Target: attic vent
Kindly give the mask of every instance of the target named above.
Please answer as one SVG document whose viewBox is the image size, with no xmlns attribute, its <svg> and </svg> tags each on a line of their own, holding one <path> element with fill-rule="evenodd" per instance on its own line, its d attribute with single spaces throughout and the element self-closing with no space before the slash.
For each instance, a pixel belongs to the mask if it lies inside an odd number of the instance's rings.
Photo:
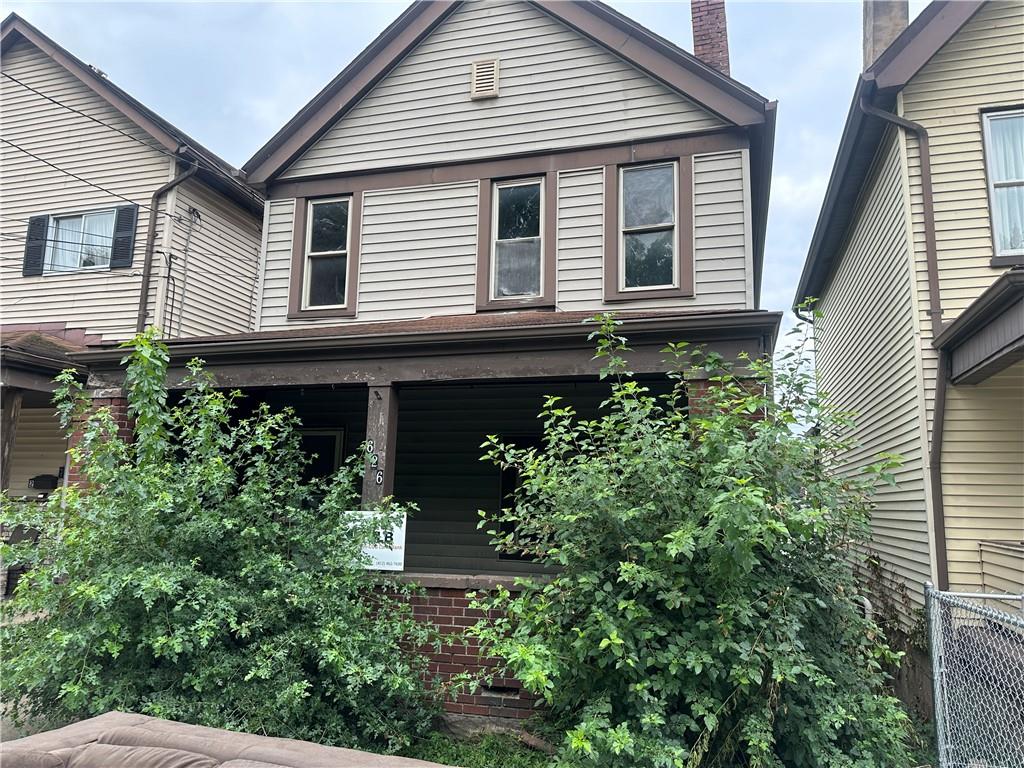
<svg viewBox="0 0 1024 768">
<path fill-rule="evenodd" d="M 499 91 L 499 59 L 472 62 L 470 95 L 472 99 L 497 98 Z"/>
</svg>

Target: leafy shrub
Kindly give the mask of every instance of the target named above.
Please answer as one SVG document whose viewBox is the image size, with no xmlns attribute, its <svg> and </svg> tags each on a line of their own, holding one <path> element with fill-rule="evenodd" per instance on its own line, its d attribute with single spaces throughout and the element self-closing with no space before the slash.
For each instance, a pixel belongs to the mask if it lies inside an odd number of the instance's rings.
<svg viewBox="0 0 1024 768">
<path fill-rule="evenodd" d="M 517 470 L 520 483 L 514 506 L 484 520 L 500 550 L 528 553 L 550 569 L 550 579 L 522 579 L 519 595 L 505 590 L 478 599 L 477 607 L 504 613 L 504 618 L 482 621 L 473 631 L 525 686 L 545 699 L 553 716 L 567 725 L 561 762 L 600 766 L 787 766 L 799 768 L 907 766 L 908 719 L 895 699 L 885 694 L 882 664 L 897 660 L 876 625 L 864 617 L 852 565 L 867 535 L 871 487 L 896 461 L 886 456 L 861 480 L 834 473 L 828 459 L 846 445 L 841 437 L 849 420 L 817 399 L 801 343 L 783 356 L 775 371 L 766 361 L 749 360 L 743 378 L 725 369 L 722 360 L 676 344 L 668 348 L 677 384 L 669 395 L 656 396 L 631 376 L 615 321 L 606 316 L 596 338 L 614 386 L 597 419 L 583 420 L 556 398 L 548 398 L 543 413 L 545 435 L 542 449 L 520 449 L 491 437 L 485 445 L 489 460 Z M 687 404 L 684 392 L 687 372 L 710 376 L 708 393 Z"/>
<path fill-rule="evenodd" d="M 475 738 L 459 739 L 435 732 L 417 741 L 408 749 L 403 751 L 403 755 L 423 760 L 465 768 L 543 768 L 550 768 L 553 764 L 547 755 L 525 746 L 512 736 L 503 734 L 485 734 Z"/>
<path fill-rule="evenodd" d="M 4 559 L 31 565 L 5 612 L 2 634 L 4 695 L 16 719 L 52 724 L 119 708 L 203 725 L 393 751 L 408 745 L 410 735 L 426 728 L 434 710 L 422 686 L 424 660 L 406 650 L 430 640 L 426 626 L 414 621 L 406 599 L 409 588 L 395 584 L 380 590 L 364 567 L 362 548 L 403 511 L 390 505 L 374 517 L 345 517 L 346 510 L 359 509 L 358 469 L 348 464 L 326 483 L 301 481 L 307 459 L 301 454 L 294 415 L 259 406 L 248 416 L 239 414 L 239 394 L 217 391 L 195 360 L 183 398 L 172 408 L 164 385 L 168 353 L 152 333 L 138 337 L 126 362 L 130 413 L 135 419 L 134 442 L 121 439 L 108 409 L 86 415 L 82 390 L 70 374 L 61 375 L 57 401 L 66 427 L 87 418 L 72 457 L 87 477 L 88 489 L 66 488 L 44 505 L 7 505 L 3 522 L 40 531 L 38 547 L 5 548 Z"/>
</svg>

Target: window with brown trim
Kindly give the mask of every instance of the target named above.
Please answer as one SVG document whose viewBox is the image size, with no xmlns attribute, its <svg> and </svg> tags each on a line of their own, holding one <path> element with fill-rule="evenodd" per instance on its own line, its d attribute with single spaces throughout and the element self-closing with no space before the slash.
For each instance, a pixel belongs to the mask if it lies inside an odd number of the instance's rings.
<svg viewBox="0 0 1024 768">
<path fill-rule="evenodd" d="M 605 300 L 611 302 L 663 297 L 685 297 L 693 295 L 692 192 L 692 157 L 686 156 L 641 164 L 605 166 Z"/>
<path fill-rule="evenodd" d="M 355 316 L 361 194 L 357 192 L 349 195 L 312 199 L 296 198 L 291 279 L 289 298 L 289 319 Z"/>
<path fill-rule="evenodd" d="M 485 310 L 549 307 L 554 305 L 556 209 L 555 173 L 499 180 L 482 179 L 480 183 L 477 307 Z"/>
</svg>

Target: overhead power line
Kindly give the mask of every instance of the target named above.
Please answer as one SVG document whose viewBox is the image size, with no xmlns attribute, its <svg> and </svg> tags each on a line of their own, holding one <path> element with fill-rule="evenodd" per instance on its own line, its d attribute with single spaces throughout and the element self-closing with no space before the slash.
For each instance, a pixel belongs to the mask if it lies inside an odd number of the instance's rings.
<svg viewBox="0 0 1024 768">
<path fill-rule="evenodd" d="M 151 212 L 174 218 L 172 214 L 162 211 L 155 211 L 152 207 L 130 199 L 96 183 L 88 180 L 72 172 L 58 166 L 11 141 L 1 136 L 0 137 L 0 142 L 6 144 L 28 156 L 52 168 L 57 171 L 73 178 L 89 186 L 99 190 L 109 195 L 133 205 L 137 205 Z"/>
<path fill-rule="evenodd" d="M 189 274 L 203 274 L 224 277 L 242 278 L 249 281 L 258 276 L 254 265 L 254 271 L 246 273 L 231 271 L 209 270 L 202 268 L 189 268 Z M 45 266 L 45 272 L 82 272 L 91 271 L 95 268 L 85 267 L 75 267 L 59 265 Z M 19 257 L 8 256 L 0 258 L 0 261 L 19 266 L 23 263 L 23 259 Z M 6 235 L 0 235 L 0 239 L 24 245 L 27 241 L 25 239 Z M 120 276 L 132 276 L 133 272 L 117 268 L 110 270 L 109 274 Z M 70 253 L 80 253 L 80 249 L 55 246 L 53 250 Z M 195 255 L 212 258 L 210 254 L 191 252 Z M 102 267 L 96 267 L 95 271 L 101 271 Z M 133 267 L 132 270 L 141 269 L 141 267 Z M 166 254 L 161 251 L 156 251 L 162 255 Z"/>
<path fill-rule="evenodd" d="M 58 99 L 28 84 L 6 72 L 0 72 L 5 77 L 22 87 L 34 93 L 44 99 L 62 108 L 86 118 L 100 125 L 116 132 L 142 145 L 175 159 L 183 159 L 176 153 L 168 150 L 154 141 L 148 141 L 96 117 L 65 103 Z M 233 183 L 240 184 L 239 180 L 223 169 L 200 158 L 196 158 L 197 162 L 204 168 Z M 242 185 L 248 195 L 256 202 L 263 204 L 263 199 L 247 186 Z"/>
</svg>

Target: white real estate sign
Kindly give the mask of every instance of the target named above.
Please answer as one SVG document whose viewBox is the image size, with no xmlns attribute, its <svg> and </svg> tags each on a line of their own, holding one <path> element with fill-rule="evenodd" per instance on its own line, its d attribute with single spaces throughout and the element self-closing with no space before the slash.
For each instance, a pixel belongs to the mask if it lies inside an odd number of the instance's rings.
<svg viewBox="0 0 1024 768">
<path fill-rule="evenodd" d="M 370 570 L 404 571 L 404 560 L 407 516 L 403 514 L 400 521 L 392 528 L 382 532 L 382 537 L 376 546 L 365 546 L 363 552 L 371 559 L 366 568 Z M 348 514 L 372 516 L 380 513 L 370 511 L 353 511 Z"/>
</svg>

